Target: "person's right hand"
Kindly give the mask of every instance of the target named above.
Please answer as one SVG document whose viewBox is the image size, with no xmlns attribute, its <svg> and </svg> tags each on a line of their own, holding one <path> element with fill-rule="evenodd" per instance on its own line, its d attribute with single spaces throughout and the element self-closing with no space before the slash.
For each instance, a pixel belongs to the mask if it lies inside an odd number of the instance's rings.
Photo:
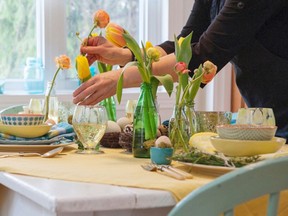
<svg viewBox="0 0 288 216">
<path fill-rule="evenodd" d="M 116 88 L 119 76 L 120 76 L 121 70 L 114 70 L 116 71 L 111 71 L 99 74 L 98 74 L 82 84 L 73 92 L 73 103 L 77 104 L 80 103 L 84 105 L 93 105 L 97 103 L 98 103 L 104 99 L 114 95 L 116 92 Z"/>
<path fill-rule="evenodd" d="M 129 49 L 125 49 L 116 46 L 101 36 L 97 36 L 95 37 L 91 37 L 83 44 L 87 44 L 81 46 L 80 51 L 82 54 L 86 54 L 86 56 L 90 65 L 97 60 L 104 63 L 112 65 L 120 65 L 122 66 L 131 61 L 132 55 L 131 51 Z"/>
</svg>

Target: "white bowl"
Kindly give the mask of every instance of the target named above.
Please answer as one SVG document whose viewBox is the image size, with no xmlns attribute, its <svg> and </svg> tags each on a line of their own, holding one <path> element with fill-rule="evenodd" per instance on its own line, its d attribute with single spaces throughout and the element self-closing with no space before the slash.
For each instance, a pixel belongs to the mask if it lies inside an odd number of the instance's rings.
<svg viewBox="0 0 288 216">
<path fill-rule="evenodd" d="M 217 136 L 214 136 L 210 138 L 212 144 L 217 151 L 227 156 L 252 156 L 256 155 L 263 154 L 273 153 L 277 151 L 285 144 L 286 140 L 283 138 L 275 137 L 270 140 L 259 141 L 257 140 L 241 140 L 223 139 Z"/>
<path fill-rule="evenodd" d="M 254 125 L 250 125 L 246 124 L 244 125 L 236 124 L 234 125 L 218 125 L 216 126 L 216 130 L 220 138 L 225 139 L 247 140 L 271 140 L 275 135 L 277 128 L 277 126 Z"/>
</svg>

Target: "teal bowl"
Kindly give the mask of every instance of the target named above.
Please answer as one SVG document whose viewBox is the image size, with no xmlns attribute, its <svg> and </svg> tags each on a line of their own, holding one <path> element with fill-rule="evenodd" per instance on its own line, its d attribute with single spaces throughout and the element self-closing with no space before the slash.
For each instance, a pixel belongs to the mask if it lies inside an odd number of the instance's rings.
<svg viewBox="0 0 288 216">
<path fill-rule="evenodd" d="M 154 163 L 160 165 L 167 165 L 171 164 L 171 161 L 173 160 L 169 159 L 173 156 L 173 148 L 165 148 L 151 147 L 150 150 L 150 156 L 152 163 Z"/>
</svg>

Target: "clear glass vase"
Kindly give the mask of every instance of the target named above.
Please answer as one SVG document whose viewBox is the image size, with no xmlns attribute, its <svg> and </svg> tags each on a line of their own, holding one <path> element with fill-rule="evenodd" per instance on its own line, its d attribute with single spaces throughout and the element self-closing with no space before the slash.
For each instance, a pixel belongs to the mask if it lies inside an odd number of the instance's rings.
<svg viewBox="0 0 288 216">
<path fill-rule="evenodd" d="M 58 123 L 58 109 L 59 103 L 58 99 L 56 95 L 56 92 L 54 88 L 55 83 L 54 85 L 51 81 L 47 81 L 47 86 L 45 94 L 44 105 L 43 112 L 45 116 L 43 121 L 48 121 L 46 120 L 51 119 L 56 123 Z"/>
<path fill-rule="evenodd" d="M 139 158 L 150 158 L 150 148 L 154 143 L 157 136 L 158 116 L 157 109 L 152 95 L 152 91 L 151 84 L 147 83 L 142 83 L 141 88 L 139 99 L 138 99 L 134 114 L 133 127 L 133 137 L 132 148 L 133 156 Z"/>
<path fill-rule="evenodd" d="M 194 107 L 194 103 L 189 105 L 185 104 L 184 106 L 179 106 L 175 105 L 173 111 L 172 117 L 170 118 L 169 125 L 169 137 L 173 146 L 175 154 L 182 152 L 188 152 L 189 150 L 189 140 L 191 136 L 195 133 L 197 133 L 199 127 L 198 124 L 197 117 L 195 113 Z"/>
<path fill-rule="evenodd" d="M 107 98 L 101 101 L 100 104 L 101 105 L 105 107 L 106 108 L 108 120 L 114 121 L 115 122 L 117 121 L 116 112 L 116 104 L 114 96 Z"/>
</svg>

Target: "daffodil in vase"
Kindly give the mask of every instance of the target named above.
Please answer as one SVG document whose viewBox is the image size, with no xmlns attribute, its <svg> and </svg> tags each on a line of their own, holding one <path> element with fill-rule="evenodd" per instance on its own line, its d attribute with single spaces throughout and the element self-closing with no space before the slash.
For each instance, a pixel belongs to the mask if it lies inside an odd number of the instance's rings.
<svg viewBox="0 0 288 216">
<path fill-rule="evenodd" d="M 137 67 L 142 79 L 142 83 L 140 89 L 140 93 L 135 110 L 134 114 L 133 127 L 133 135 L 132 148 L 133 156 L 139 158 L 150 158 L 150 148 L 154 143 L 156 139 L 157 134 L 158 120 L 158 114 L 157 109 L 155 103 L 156 94 L 159 83 L 162 83 L 164 87 L 169 95 L 172 93 L 173 87 L 173 80 L 171 75 L 160 76 L 156 76 L 152 74 L 152 70 L 153 62 L 159 61 L 160 55 L 159 51 L 149 42 L 146 42 L 146 45 L 142 44 L 142 50 L 133 37 L 129 33 L 124 33 L 123 36 L 126 42 L 127 47 L 131 50 L 135 57 L 137 61 L 130 62 L 125 65 L 122 72 L 117 85 L 117 99 L 120 104 L 122 96 L 123 80 L 123 75 L 127 67 L 133 66 L 137 66 Z"/>
<path fill-rule="evenodd" d="M 53 90 L 55 84 L 56 78 L 60 70 L 65 70 L 71 68 L 71 61 L 69 57 L 65 55 L 60 55 L 60 56 L 55 58 L 55 60 L 57 68 L 56 72 L 54 74 L 51 82 L 48 82 L 47 86 L 47 90 L 45 94 L 44 107 L 44 113 L 45 117 L 44 118 L 44 122 L 48 120 L 49 118 L 49 111 L 51 106 L 50 105 L 50 100 L 51 94 Z"/>
<path fill-rule="evenodd" d="M 188 65 L 191 59 L 192 55 L 191 43 L 192 33 L 190 33 L 187 37 L 178 39 L 175 36 L 175 53 L 177 62 L 174 69 L 178 76 L 178 85 L 176 88 L 176 100 L 172 117 L 170 120 L 169 129 L 169 136 L 173 145 L 175 153 L 182 151 L 187 152 L 189 149 L 189 139 L 192 134 L 197 132 L 198 128 L 198 123 L 194 108 L 194 100 L 200 87 L 201 83 L 206 84 L 212 80 L 216 73 L 217 69 L 216 65 L 209 61 L 204 62 L 204 65 L 200 64 L 198 68 L 194 70 L 193 76 L 190 79 Z"/>
</svg>

